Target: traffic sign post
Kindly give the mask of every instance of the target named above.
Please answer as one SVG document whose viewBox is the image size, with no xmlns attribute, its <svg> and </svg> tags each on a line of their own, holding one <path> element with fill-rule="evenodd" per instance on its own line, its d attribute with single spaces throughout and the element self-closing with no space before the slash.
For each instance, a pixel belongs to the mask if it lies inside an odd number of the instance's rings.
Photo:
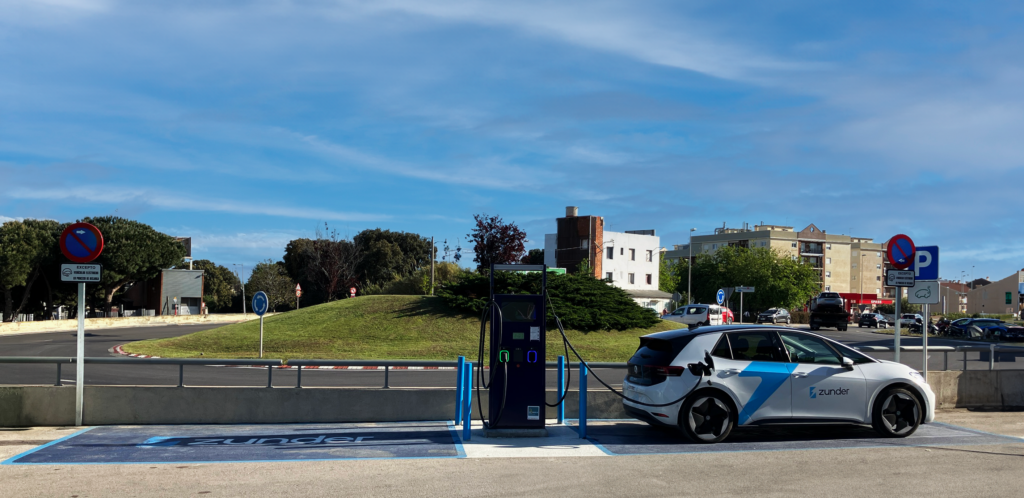
<svg viewBox="0 0 1024 498">
<path fill-rule="evenodd" d="M 741 323 L 743 323 L 743 293 L 754 293 L 754 287 L 744 286 L 739 286 L 735 288 L 736 292 L 740 293 L 740 301 L 739 314 Z"/>
<path fill-rule="evenodd" d="M 902 272 L 887 269 L 886 274 L 887 285 L 896 286 L 895 312 L 894 347 L 894 361 L 900 363 L 900 349 L 901 327 L 900 323 L 902 288 L 913 286 L 914 271 Z M 914 264 L 916 247 L 909 236 L 899 234 L 892 237 L 887 243 L 886 250 L 890 264 L 898 270 L 906 270 Z M 907 285 L 908 279 L 909 272 L 909 285 Z"/>
<path fill-rule="evenodd" d="M 263 291 L 258 291 L 253 297 L 251 305 L 253 312 L 259 316 L 260 324 L 259 351 L 259 358 L 263 359 L 264 326 L 264 315 L 267 311 L 269 307 L 269 300 L 267 294 Z"/>
<path fill-rule="evenodd" d="M 85 313 L 85 282 L 100 282 L 100 265 L 87 265 L 102 253 L 104 245 L 102 234 L 97 227 L 87 223 L 74 223 L 65 228 L 58 241 L 62 253 L 76 265 L 61 264 L 61 281 L 78 282 L 78 318 L 75 419 L 76 426 L 83 425 L 84 391 Z"/>
<path fill-rule="evenodd" d="M 717 304 L 721 306 L 725 299 L 725 293 L 724 289 L 719 289 L 716 294 Z"/>
<path fill-rule="evenodd" d="M 354 287 L 350 287 L 349 292 L 350 290 L 350 298 L 352 298 L 356 297 L 357 289 Z"/>
<path fill-rule="evenodd" d="M 296 302 L 296 309 L 299 309 L 300 301 L 299 297 L 300 299 L 302 292 L 301 285 L 297 283 L 296 286 L 295 290 Z"/>
<path fill-rule="evenodd" d="M 915 284 L 908 293 L 908 302 L 923 304 L 924 318 L 924 323 L 922 327 L 922 335 L 923 375 L 926 382 L 927 380 L 928 350 L 928 330 L 930 323 L 930 304 L 936 304 L 940 303 L 939 268 L 939 246 L 920 246 L 915 248 L 914 264 Z"/>
</svg>

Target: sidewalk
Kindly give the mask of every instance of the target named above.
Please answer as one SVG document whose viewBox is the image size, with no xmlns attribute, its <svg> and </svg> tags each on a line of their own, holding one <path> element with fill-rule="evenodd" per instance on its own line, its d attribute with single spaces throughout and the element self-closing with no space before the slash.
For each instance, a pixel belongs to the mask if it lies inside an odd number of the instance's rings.
<svg viewBox="0 0 1024 498">
<path fill-rule="evenodd" d="M 85 323 L 86 330 L 171 325 L 195 325 L 200 324 L 233 323 L 256 319 L 259 317 L 253 313 L 245 314 L 232 313 L 228 314 L 140 317 L 104 318 L 86 318 Z M 66 320 L 51 320 L 9 323 L 0 323 L 0 335 L 8 335 L 26 333 L 77 331 L 77 319 Z M 273 316 L 269 312 L 266 316 Z"/>
</svg>

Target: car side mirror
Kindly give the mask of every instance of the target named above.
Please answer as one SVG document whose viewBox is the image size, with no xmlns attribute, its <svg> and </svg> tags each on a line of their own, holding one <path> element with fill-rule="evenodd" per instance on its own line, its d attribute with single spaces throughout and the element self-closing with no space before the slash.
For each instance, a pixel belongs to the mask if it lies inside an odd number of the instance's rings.
<svg viewBox="0 0 1024 498">
<path fill-rule="evenodd" d="M 842 357 L 841 364 L 842 362 L 843 367 L 847 369 L 848 370 L 853 370 L 854 365 L 854 361 L 851 359 L 847 357 Z"/>
</svg>

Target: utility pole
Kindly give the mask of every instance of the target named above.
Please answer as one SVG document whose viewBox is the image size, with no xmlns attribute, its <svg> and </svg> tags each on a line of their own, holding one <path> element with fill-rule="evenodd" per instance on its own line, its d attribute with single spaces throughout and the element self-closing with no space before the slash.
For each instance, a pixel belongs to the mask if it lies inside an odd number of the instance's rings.
<svg viewBox="0 0 1024 498">
<path fill-rule="evenodd" d="M 242 292 L 242 298 L 243 316 L 247 318 L 246 309 L 246 300 L 245 296 L 244 283 L 241 279 L 237 269 L 235 270 L 236 276 L 239 280 Z M 244 265 L 238 264 L 232 264 L 234 267 L 239 267 Z"/>
<path fill-rule="evenodd" d="M 435 264 L 434 250 L 434 238 L 432 235 L 431 239 L 430 252 L 430 295 L 433 296 L 434 294 Z"/>
<path fill-rule="evenodd" d="M 689 231 L 689 242 L 688 247 L 689 251 L 688 266 L 688 285 L 687 290 L 688 294 L 687 299 L 689 304 L 693 304 L 691 287 L 692 283 L 692 266 L 693 262 L 692 255 L 692 234 L 696 229 L 692 227 Z"/>
</svg>

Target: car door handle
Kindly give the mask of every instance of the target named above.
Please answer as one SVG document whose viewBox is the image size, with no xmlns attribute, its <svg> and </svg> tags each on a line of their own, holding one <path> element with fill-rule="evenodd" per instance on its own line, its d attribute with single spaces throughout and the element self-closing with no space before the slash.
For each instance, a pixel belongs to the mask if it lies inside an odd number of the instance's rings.
<svg viewBox="0 0 1024 498">
<path fill-rule="evenodd" d="M 793 377 L 798 378 L 804 378 L 808 377 L 808 374 L 804 373 L 795 373 L 794 372 Z"/>
<path fill-rule="evenodd" d="M 728 369 L 723 369 L 722 371 L 725 373 L 733 374 L 737 374 L 741 372 L 739 369 L 736 369 L 730 368 Z"/>
</svg>

